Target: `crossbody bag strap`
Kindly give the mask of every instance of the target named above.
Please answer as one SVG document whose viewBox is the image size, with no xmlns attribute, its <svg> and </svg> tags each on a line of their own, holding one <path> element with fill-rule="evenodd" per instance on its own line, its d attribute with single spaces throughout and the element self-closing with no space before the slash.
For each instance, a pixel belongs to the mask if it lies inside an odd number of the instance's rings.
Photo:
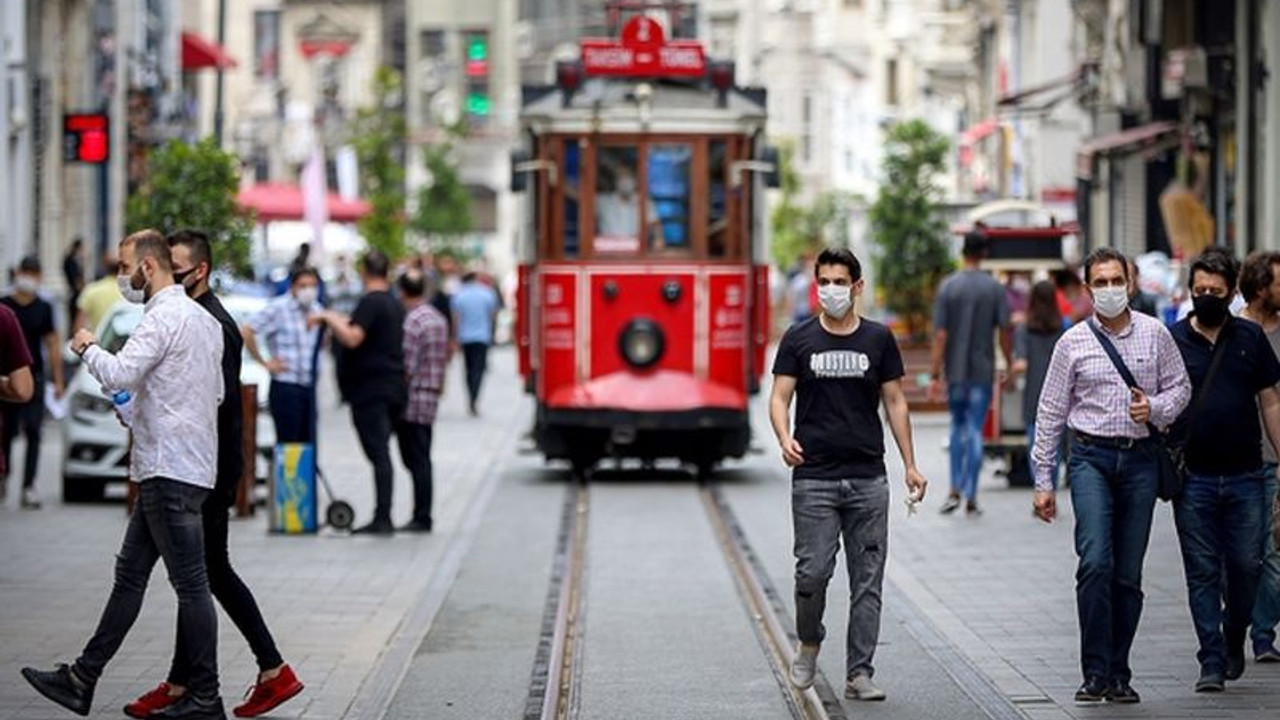
<svg viewBox="0 0 1280 720">
<path fill-rule="evenodd" d="M 1228 330 L 1228 326 L 1224 325 L 1219 335 L 1209 367 L 1202 386 L 1194 398 L 1187 416 L 1187 422 L 1188 428 L 1193 422 L 1207 397 L 1208 391 L 1216 375 L 1225 354 L 1224 349 L 1226 342 L 1225 334 Z"/>
</svg>

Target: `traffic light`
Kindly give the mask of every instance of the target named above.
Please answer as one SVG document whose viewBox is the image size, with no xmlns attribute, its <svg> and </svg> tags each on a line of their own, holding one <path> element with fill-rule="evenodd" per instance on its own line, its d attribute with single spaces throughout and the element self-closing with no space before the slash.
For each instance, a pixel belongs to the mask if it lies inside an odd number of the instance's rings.
<svg viewBox="0 0 1280 720">
<path fill-rule="evenodd" d="M 63 119 L 63 146 L 64 162 L 71 163 L 102 164 L 108 161 L 110 152 L 109 127 L 109 117 L 101 113 L 67 113 Z"/>
<path fill-rule="evenodd" d="M 491 99 L 489 93 L 489 44 L 488 33 L 483 31 L 473 31 L 465 34 L 466 110 L 471 124 L 476 126 L 485 124 L 491 111 Z"/>
</svg>

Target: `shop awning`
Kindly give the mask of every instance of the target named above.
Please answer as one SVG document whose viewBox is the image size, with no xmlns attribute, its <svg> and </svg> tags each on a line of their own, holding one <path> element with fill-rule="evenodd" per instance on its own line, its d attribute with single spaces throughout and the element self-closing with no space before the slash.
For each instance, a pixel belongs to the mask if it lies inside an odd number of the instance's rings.
<svg viewBox="0 0 1280 720">
<path fill-rule="evenodd" d="M 973 163 L 974 146 L 986 138 L 999 131 L 1002 126 L 999 119 L 992 117 L 977 123 L 964 130 L 961 134 L 959 144 L 959 159 L 962 167 L 967 167 Z"/>
<path fill-rule="evenodd" d="M 1067 75 L 1001 96 L 996 103 L 1001 110 L 1024 110 L 1030 112 L 1038 112 L 1050 109 L 1062 101 L 1074 95 L 1085 77 L 1083 65 Z M 1046 97 L 1046 93 L 1055 92 L 1056 94 Z"/>
<path fill-rule="evenodd" d="M 183 71 L 191 71 L 209 68 L 227 69 L 237 66 L 236 61 L 226 54 L 223 48 L 214 42 L 208 41 L 193 33 L 187 32 L 181 32 L 181 59 Z"/>
<path fill-rule="evenodd" d="M 1178 124 L 1169 120 L 1131 128 L 1109 135 L 1093 138 L 1081 146 L 1077 153 L 1077 177 L 1082 180 L 1093 180 L 1097 157 L 1120 157 L 1140 152 L 1156 152 L 1176 145 L 1180 138 Z"/>
<path fill-rule="evenodd" d="M 302 190 L 298 185 L 285 183 L 268 183 L 250 186 L 241 190 L 237 197 L 237 203 L 243 208 L 256 212 L 258 221 L 291 220 L 303 220 L 305 216 L 305 203 Z M 363 199 L 345 200 L 336 193 L 328 193 L 327 198 L 328 215 L 331 222 L 353 222 L 369 214 L 372 210 L 371 205 Z"/>
</svg>

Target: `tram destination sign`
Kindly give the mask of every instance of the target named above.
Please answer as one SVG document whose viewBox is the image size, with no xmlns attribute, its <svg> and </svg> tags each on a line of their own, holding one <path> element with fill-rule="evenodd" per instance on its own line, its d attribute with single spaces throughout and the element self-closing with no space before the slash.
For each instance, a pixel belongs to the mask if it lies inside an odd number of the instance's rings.
<svg viewBox="0 0 1280 720">
<path fill-rule="evenodd" d="M 636 77 L 703 77 L 706 72 L 706 57 L 702 45 L 696 41 L 678 40 L 667 40 L 663 26 L 651 17 L 637 15 L 625 24 L 621 39 L 584 39 L 581 44 L 582 65 L 586 75 Z"/>
</svg>

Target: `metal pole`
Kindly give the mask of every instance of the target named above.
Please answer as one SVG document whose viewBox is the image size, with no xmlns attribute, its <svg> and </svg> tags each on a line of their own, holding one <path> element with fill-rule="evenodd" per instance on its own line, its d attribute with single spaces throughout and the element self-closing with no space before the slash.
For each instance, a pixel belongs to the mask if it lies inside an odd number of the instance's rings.
<svg viewBox="0 0 1280 720">
<path fill-rule="evenodd" d="M 223 137 L 224 113 L 224 71 L 219 63 L 216 70 L 216 79 L 214 125 L 214 137 L 217 147 L 222 147 Z M 226 0 L 218 0 L 217 39 L 219 48 L 225 48 L 226 36 Z"/>
</svg>

